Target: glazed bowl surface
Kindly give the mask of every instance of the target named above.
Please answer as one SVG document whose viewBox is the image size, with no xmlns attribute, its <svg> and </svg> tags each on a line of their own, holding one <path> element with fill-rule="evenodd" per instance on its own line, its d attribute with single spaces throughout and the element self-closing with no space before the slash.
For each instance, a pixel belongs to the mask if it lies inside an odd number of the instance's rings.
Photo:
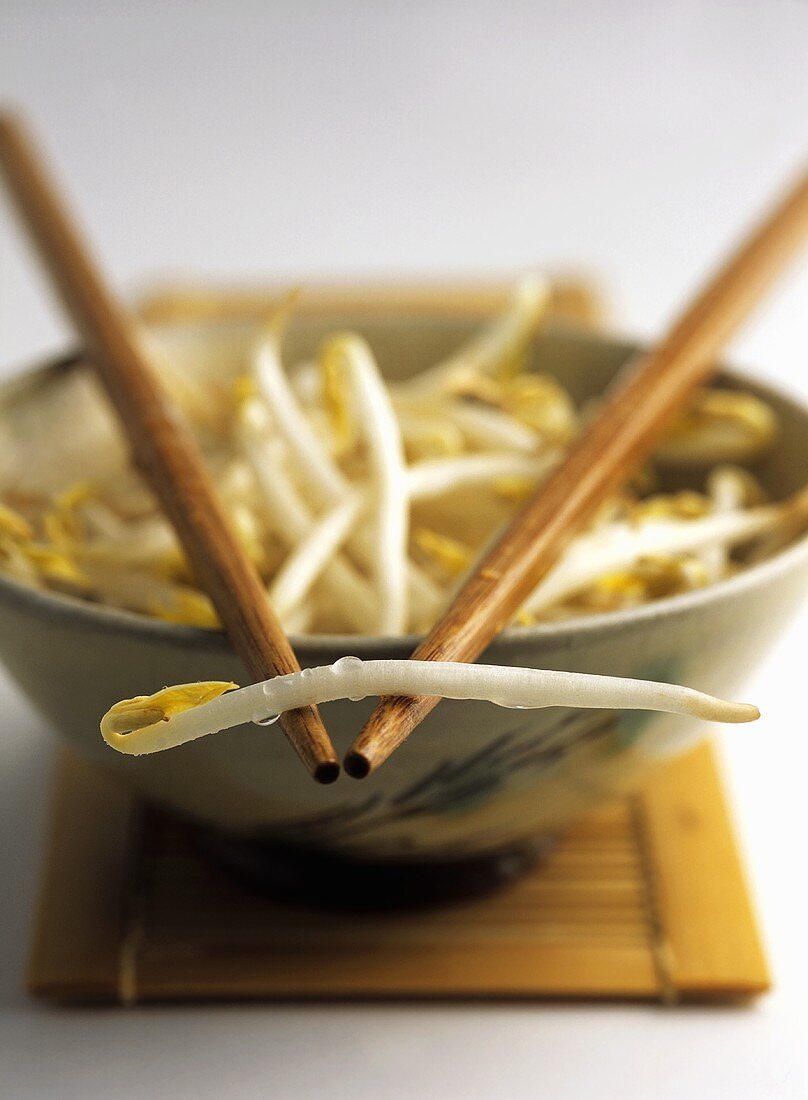
<svg viewBox="0 0 808 1100">
<path fill-rule="evenodd" d="M 641 712 L 581 711 L 559 708 L 518 712 L 479 702 L 443 701 L 389 763 L 361 783 L 342 776 L 334 786 L 318 786 L 306 775 L 278 727 L 244 726 L 152 757 L 119 756 L 100 740 L 98 718 L 115 700 L 198 679 L 248 679 L 223 635 L 152 620 L 65 596 L 34 591 L 0 574 L 0 655 L 18 684 L 63 740 L 141 794 L 233 836 L 303 847 L 312 851 L 375 861 L 452 860 L 502 851 L 554 833 L 594 806 L 637 786 L 654 766 L 710 732 L 694 719 Z M 769 560 L 707 588 L 626 611 L 507 631 L 484 653 L 485 662 L 675 681 L 730 698 L 743 698 L 744 679 L 797 606 L 808 581 L 808 539 L 804 536 Z M 331 314 L 304 316 L 291 328 L 287 349 L 290 361 L 310 354 L 326 333 L 350 327 L 364 332 L 390 378 L 413 374 L 453 349 L 477 327 L 478 318 L 461 314 Z M 634 349 L 630 345 L 570 330 L 550 329 L 534 345 L 531 368 L 555 374 L 579 401 L 599 393 Z M 808 410 L 783 394 L 729 372 L 723 384 L 748 388 L 772 403 L 781 423 L 776 447 L 753 470 L 776 499 L 799 488 L 808 468 Z M 205 370 L 225 361 L 236 372 L 252 332 L 248 324 L 197 321 L 162 330 L 163 338 Z M 348 653 L 363 658 L 408 657 L 417 637 L 307 636 L 292 639 L 303 666 L 327 664 Z M 0 408 L 12 434 L 1 445 L 13 448 L 14 425 L 24 429 L 42 387 L 58 386 L 82 367 L 75 359 L 38 368 L 2 387 Z M 325 704 L 322 713 L 339 752 L 343 754 L 374 704 L 368 701 Z M 112 430 L 100 396 L 89 425 L 77 425 L 76 432 Z M 752 727 L 737 736 L 756 736 Z"/>
</svg>

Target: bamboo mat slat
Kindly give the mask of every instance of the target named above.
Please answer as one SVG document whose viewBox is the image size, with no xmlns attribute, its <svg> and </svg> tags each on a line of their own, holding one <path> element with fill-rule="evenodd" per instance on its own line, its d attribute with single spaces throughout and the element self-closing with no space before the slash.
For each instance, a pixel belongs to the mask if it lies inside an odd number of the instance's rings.
<svg viewBox="0 0 808 1100">
<path fill-rule="evenodd" d="M 28 986 L 33 995 L 56 1000 L 112 1002 L 300 998 L 611 998 L 672 1001 L 683 999 L 745 999 L 768 989 L 769 976 L 712 750 L 707 745 L 663 767 L 640 795 L 603 809 L 570 829 L 541 866 L 494 895 L 425 912 L 389 915 L 326 914 L 259 895 L 206 860 L 189 825 L 141 807 L 65 750 L 60 756 L 55 783 L 50 834 L 28 972 Z"/>
</svg>

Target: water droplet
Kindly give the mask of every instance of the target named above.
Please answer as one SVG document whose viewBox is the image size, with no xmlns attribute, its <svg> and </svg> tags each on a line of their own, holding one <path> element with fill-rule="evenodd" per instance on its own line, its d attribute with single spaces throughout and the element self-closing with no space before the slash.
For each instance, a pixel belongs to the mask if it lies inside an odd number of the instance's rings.
<svg viewBox="0 0 808 1100">
<path fill-rule="evenodd" d="M 253 723 L 260 726 L 269 726 L 274 724 L 280 719 L 280 714 L 272 714 L 264 716 L 259 716 L 257 715 L 253 717 Z"/>
<path fill-rule="evenodd" d="M 349 701 L 356 702 L 361 701 L 367 696 L 361 695 L 353 695 L 348 697 Z"/>
<path fill-rule="evenodd" d="M 352 669 L 362 665 L 361 659 L 355 656 L 347 655 L 338 659 L 332 666 L 334 671 L 338 673 L 348 672 Z"/>
</svg>

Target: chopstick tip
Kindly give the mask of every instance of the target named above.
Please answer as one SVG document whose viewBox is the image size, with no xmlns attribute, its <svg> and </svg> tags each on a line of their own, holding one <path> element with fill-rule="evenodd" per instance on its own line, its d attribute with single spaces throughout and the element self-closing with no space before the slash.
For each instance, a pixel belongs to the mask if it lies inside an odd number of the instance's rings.
<svg viewBox="0 0 808 1100">
<path fill-rule="evenodd" d="M 315 781 L 323 785 L 327 785 L 336 781 L 340 772 L 340 766 L 338 762 L 334 760 L 328 760 L 320 763 L 315 767 L 312 774 Z"/>
<path fill-rule="evenodd" d="M 385 762 L 392 753 L 399 747 L 435 704 L 438 700 L 421 697 L 384 696 L 348 750 L 343 761 L 344 770 L 352 778 L 363 779 Z"/>
<path fill-rule="evenodd" d="M 372 764 L 368 757 L 362 752 L 355 750 L 349 750 L 344 759 L 343 764 L 346 774 L 355 779 L 362 779 L 367 777 L 372 769 Z"/>
<path fill-rule="evenodd" d="M 305 707 L 300 709 L 285 711 L 281 717 L 281 728 L 314 781 L 322 785 L 326 785 L 336 782 L 340 772 L 340 764 L 332 743 L 316 707 Z"/>
</svg>

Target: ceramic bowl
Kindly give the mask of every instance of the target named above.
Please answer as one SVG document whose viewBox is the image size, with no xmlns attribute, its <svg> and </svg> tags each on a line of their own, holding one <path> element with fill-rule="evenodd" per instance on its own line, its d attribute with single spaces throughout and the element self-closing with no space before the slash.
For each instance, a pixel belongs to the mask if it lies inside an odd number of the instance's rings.
<svg viewBox="0 0 808 1100">
<path fill-rule="evenodd" d="M 311 782 L 277 727 L 244 726 L 153 757 L 121 757 L 102 743 L 98 717 L 116 700 L 178 682 L 214 678 L 246 682 L 245 672 L 222 635 L 160 622 L 63 596 L 34 591 L 0 574 L 0 649 L 4 662 L 26 695 L 65 741 L 134 790 L 233 837 L 285 845 L 317 854 L 396 863 L 457 860 L 515 848 L 555 832 L 598 804 L 638 785 L 660 759 L 679 752 L 710 730 L 689 718 L 644 713 L 555 709 L 521 712 L 475 702 L 443 701 L 387 765 L 361 783 L 344 776 L 327 788 Z M 772 559 L 705 589 L 630 610 L 505 632 L 485 653 L 486 662 L 676 681 L 731 698 L 745 698 L 744 679 L 797 606 L 808 579 L 808 539 L 802 538 Z M 348 326 L 363 330 L 390 377 L 412 374 L 452 349 L 476 327 L 477 318 L 455 315 L 332 315 L 301 318 L 290 333 L 290 358 L 310 354 L 325 332 Z M 535 345 L 532 367 L 555 373 L 579 400 L 600 392 L 633 349 L 628 345 L 573 331 L 550 330 Z M 777 391 L 729 372 L 724 381 L 760 393 L 776 410 L 782 426 L 777 446 L 754 470 L 776 498 L 797 489 L 808 466 L 808 410 Z M 196 323 L 162 331 L 177 353 L 192 355 L 204 370 L 224 357 L 235 371 L 249 331 L 243 323 Z M 346 653 L 365 658 L 408 657 L 417 637 L 310 636 L 292 639 L 303 666 L 329 663 Z M 22 425 L 42 386 L 60 386 L 80 368 L 73 360 L 39 368 L 5 387 L 0 398 L 6 426 Z M 339 752 L 343 754 L 373 706 L 370 701 L 326 704 L 322 714 Z M 88 428 L 77 425 L 76 431 L 109 431 L 103 411 Z"/>
</svg>

